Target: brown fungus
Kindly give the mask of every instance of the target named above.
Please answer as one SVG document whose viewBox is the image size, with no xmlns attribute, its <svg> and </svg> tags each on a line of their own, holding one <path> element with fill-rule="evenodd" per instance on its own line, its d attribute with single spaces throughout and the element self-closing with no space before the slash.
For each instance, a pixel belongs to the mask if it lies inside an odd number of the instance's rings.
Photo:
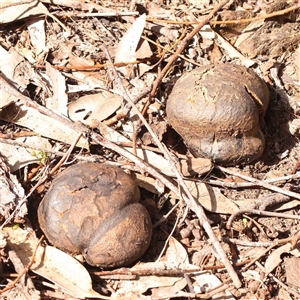
<svg viewBox="0 0 300 300">
<path fill-rule="evenodd" d="M 126 266 L 141 257 L 149 246 L 152 234 L 152 224 L 147 210 L 139 203 L 140 193 L 134 179 L 119 168 L 104 164 L 90 163 L 84 163 L 71 166 L 58 175 L 53 182 L 38 209 L 38 217 L 40 226 L 49 241 L 56 247 L 73 254 L 81 253 L 89 264 L 105 268 Z"/>
<path fill-rule="evenodd" d="M 186 73 L 176 82 L 167 102 L 166 110 L 169 123 L 183 138 L 191 153 L 196 157 L 210 158 L 214 162 L 223 165 L 245 164 L 250 163 L 260 158 L 264 150 L 265 140 L 260 128 L 261 117 L 265 115 L 269 102 L 269 94 L 267 86 L 255 73 L 241 66 L 228 64 L 209 65 L 197 68 L 190 72 Z"/>
</svg>

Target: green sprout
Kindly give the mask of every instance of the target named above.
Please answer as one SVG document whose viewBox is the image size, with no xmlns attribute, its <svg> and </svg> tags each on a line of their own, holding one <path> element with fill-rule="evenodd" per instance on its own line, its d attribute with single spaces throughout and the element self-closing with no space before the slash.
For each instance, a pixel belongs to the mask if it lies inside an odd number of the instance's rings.
<svg viewBox="0 0 300 300">
<path fill-rule="evenodd" d="M 38 151 L 32 150 L 31 154 L 33 154 L 31 155 L 35 157 L 44 165 L 45 165 L 48 158 L 48 153 L 45 151 Z"/>
</svg>

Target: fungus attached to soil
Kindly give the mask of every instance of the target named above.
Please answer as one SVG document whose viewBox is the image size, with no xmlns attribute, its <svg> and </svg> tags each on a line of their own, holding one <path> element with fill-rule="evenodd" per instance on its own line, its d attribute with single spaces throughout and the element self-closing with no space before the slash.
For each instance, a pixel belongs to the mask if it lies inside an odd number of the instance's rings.
<svg viewBox="0 0 300 300">
<path fill-rule="evenodd" d="M 260 123 L 266 112 L 269 102 L 269 92 L 266 84 L 254 73 L 241 66 L 228 64 L 209 65 L 198 68 L 185 74 L 176 82 L 167 102 L 166 110 L 169 123 L 182 137 L 191 153 L 196 157 L 210 158 L 215 163 L 225 165 L 246 164 L 257 160 L 261 157 L 264 150 L 265 142 L 263 134 L 260 127 Z"/>
<path fill-rule="evenodd" d="M 38 217 L 40 226 L 49 241 L 56 247 L 73 254 L 82 254 L 89 264 L 105 268 L 120 267 L 130 264 L 141 257 L 149 246 L 152 234 L 152 226 L 150 217 L 145 207 L 140 204 L 140 193 L 134 179 L 129 175 L 119 168 L 104 164 L 90 163 L 84 163 L 71 166 L 58 175 L 53 182 L 38 209 Z"/>
</svg>

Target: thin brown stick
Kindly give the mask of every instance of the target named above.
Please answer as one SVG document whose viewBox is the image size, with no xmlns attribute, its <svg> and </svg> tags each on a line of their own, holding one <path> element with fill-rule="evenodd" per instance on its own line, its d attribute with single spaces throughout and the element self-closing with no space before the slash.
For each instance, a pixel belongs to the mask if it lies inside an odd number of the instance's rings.
<svg viewBox="0 0 300 300">
<path fill-rule="evenodd" d="M 211 185 L 215 185 L 224 187 L 229 188 L 245 188 L 252 187 L 256 186 L 256 184 L 251 182 L 227 182 L 215 180 L 207 179 L 209 180 L 204 180 L 204 183 L 207 183 Z M 297 173 L 280 177 L 269 179 L 263 180 L 262 182 L 270 183 L 274 183 L 278 182 L 291 180 L 300 178 L 300 172 L 297 172 Z"/>
<path fill-rule="evenodd" d="M 177 192 L 176 193 L 178 196 L 183 198 L 189 208 L 193 210 L 196 214 L 199 219 L 200 223 L 208 235 L 215 248 L 226 268 L 236 287 L 240 287 L 241 283 L 236 272 L 230 262 L 226 254 L 218 240 L 215 235 L 211 227 L 207 218 L 204 210 L 200 203 L 195 200 L 182 177 L 180 173 L 176 167 L 176 164 L 167 150 L 162 144 L 142 114 L 137 108 L 125 89 L 119 76 L 114 66 L 111 58 L 105 46 L 104 45 L 104 50 L 111 65 L 114 74 L 117 81 L 119 85 L 123 90 L 123 96 L 127 102 L 131 105 L 134 111 L 138 116 L 151 135 L 159 149 L 161 150 L 165 157 L 170 163 L 170 167 L 174 172 L 180 185 L 184 191 L 186 195 L 186 197 L 181 193 L 180 189 L 176 188 Z"/>
<path fill-rule="evenodd" d="M 232 20 L 214 21 L 210 21 L 209 24 L 212 25 L 223 24 L 221 25 L 228 24 L 235 24 L 248 23 L 259 20 L 271 18 L 277 16 L 283 15 L 287 13 L 297 9 L 300 8 L 300 4 L 298 4 L 288 8 L 278 11 L 273 12 L 268 14 L 266 14 L 251 18 L 236 20 Z M 183 24 L 184 25 L 190 25 L 199 24 L 199 21 L 181 21 L 165 20 L 153 18 L 146 18 L 147 21 L 157 23 L 177 24 L 179 25 Z"/>
<path fill-rule="evenodd" d="M 38 248 L 40 244 L 44 238 L 43 234 L 42 236 L 39 240 L 36 246 L 35 247 L 34 251 L 29 263 L 28 264 L 20 274 L 18 274 L 17 278 L 11 283 L 4 288 L 5 289 L 0 290 L 0 294 L 1 294 L 11 289 L 17 284 L 21 277 L 27 273 L 34 262 L 35 256 Z"/>
<path fill-rule="evenodd" d="M 50 171 L 50 175 L 53 175 L 67 159 L 68 159 L 76 145 L 80 139 L 82 135 L 82 133 L 79 133 L 77 137 L 69 148 L 67 152 L 65 154 L 60 160 L 54 168 Z"/>
<path fill-rule="evenodd" d="M 252 177 L 244 175 L 239 173 L 220 166 L 217 167 L 222 171 L 222 172 L 239 177 L 243 179 L 253 183 L 257 185 L 276 192 L 296 199 L 300 200 L 300 194 L 275 186 L 268 183 Z"/>
<path fill-rule="evenodd" d="M 215 6 L 211 12 L 185 37 L 177 49 L 175 53 L 171 57 L 169 61 L 165 67 L 163 69 L 157 78 L 153 85 L 152 92 L 151 90 L 150 96 L 150 100 L 153 99 L 160 84 L 170 68 L 176 60 L 178 56 L 187 46 L 194 36 L 195 35 L 200 31 L 202 27 L 208 23 L 213 17 L 217 11 L 218 11 L 230 1 L 228 0 L 224 0 L 219 3 L 219 4 Z"/>
<path fill-rule="evenodd" d="M 293 245 L 295 245 L 300 239 L 300 233 L 299 233 L 294 236 L 292 236 L 288 238 L 282 239 L 278 239 L 274 240 L 272 244 L 261 253 L 257 255 L 254 259 L 252 259 L 250 263 L 245 266 L 242 270 L 243 272 L 245 271 L 252 265 L 262 257 L 266 254 L 273 248 L 279 245 L 283 245 L 289 243 L 289 242 Z"/>
</svg>

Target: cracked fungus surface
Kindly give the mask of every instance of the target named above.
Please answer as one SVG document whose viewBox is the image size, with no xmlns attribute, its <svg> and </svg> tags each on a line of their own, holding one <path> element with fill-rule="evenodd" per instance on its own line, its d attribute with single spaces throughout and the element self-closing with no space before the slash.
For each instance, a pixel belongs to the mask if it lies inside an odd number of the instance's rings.
<svg viewBox="0 0 300 300">
<path fill-rule="evenodd" d="M 58 175 L 53 182 L 38 209 L 38 217 L 40 226 L 48 239 L 53 245 L 65 251 L 76 254 L 82 253 L 89 264 L 104 267 L 114 267 L 130 264 L 144 254 L 150 243 L 152 232 L 152 225 L 148 212 L 140 203 L 140 193 L 134 179 L 122 170 L 105 164 L 85 163 L 71 166 Z"/>
</svg>

